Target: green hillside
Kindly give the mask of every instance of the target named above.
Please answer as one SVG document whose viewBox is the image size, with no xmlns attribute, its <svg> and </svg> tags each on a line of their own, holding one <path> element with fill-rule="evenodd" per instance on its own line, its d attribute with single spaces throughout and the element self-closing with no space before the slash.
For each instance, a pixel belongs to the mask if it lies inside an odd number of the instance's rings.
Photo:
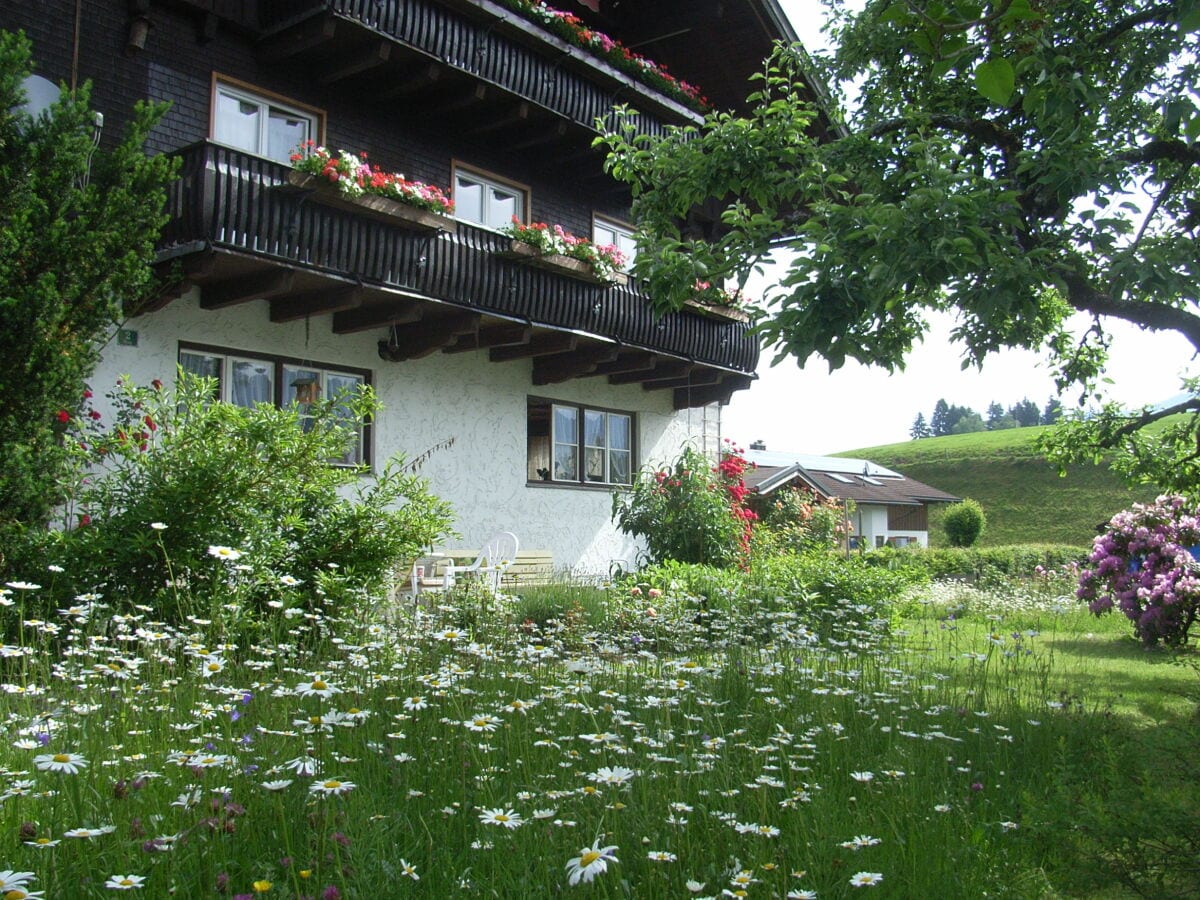
<svg viewBox="0 0 1200 900">
<path fill-rule="evenodd" d="M 835 455 L 863 458 L 900 471 L 907 476 L 962 497 L 972 497 L 983 505 L 989 523 L 980 544 L 1047 543 L 1090 544 L 1097 526 L 1133 502 L 1151 500 L 1157 493 L 1151 486 L 1132 490 L 1105 466 L 1084 465 L 1071 467 L 1064 478 L 1039 455 L 1033 440 L 1046 428 L 1032 427 L 924 439 L 842 452 Z M 938 510 L 931 513 L 931 544 L 944 544 Z"/>
</svg>

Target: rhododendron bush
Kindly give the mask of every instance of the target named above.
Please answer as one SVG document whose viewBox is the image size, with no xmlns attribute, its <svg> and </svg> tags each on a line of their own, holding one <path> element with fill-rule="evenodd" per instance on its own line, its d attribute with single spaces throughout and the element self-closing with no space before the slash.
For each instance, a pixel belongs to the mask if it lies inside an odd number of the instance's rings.
<svg viewBox="0 0 1200 900">
<path fill-rule="evenodd" d="M 1200 566 L 1196 563 L 1200 550 L 1200 520 L 1195 509 L 1179 496 L 1161 496 L 1152 504 L 1137 504 L 1113 517 L 1104 533 L 1095 539 L 1089 567 L 1082 571 L 1077 595 L 1099 616 L 1117 607 L 1133 622 L 1135 634 L 1148 646 L 1164 643 L 1177 646 L 1185 644 L 1200 603 Z"/>
</svg>

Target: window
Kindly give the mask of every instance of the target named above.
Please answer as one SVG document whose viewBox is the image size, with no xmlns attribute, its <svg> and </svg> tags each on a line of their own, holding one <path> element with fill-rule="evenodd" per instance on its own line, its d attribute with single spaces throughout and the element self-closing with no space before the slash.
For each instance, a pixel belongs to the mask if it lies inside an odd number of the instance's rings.
<svg viewBox="0 0 1200 900">
<path fill-rule="evenodd" d="M 631 483 L 633 467 L 633 417 L 630 413 L 590 408 L 544 400 L 530 399 L 528 406 L 528 480 L 572 484 L 626 485 Z"/>
<path fill-rule="evenodd" d="M 284 163 L 288 163 L 291 152 L 307 139 L 319 140 L 320 113 L 300 107 L 256 92 L 246 87 L 217 79 L 214 83 L 212 138 L 217 142 Z"/>
<path fill-rule="evenodd" d="M 499 229 L 511 223 L 513 217 L 524 222 L 528 193 L 527 189 L 475 171 L 455 166 L 454 174 L 453 197 L 455 205 L 455 215 L 459 219 L 493 229 Z"/>
<path fill-rule="evenodd" d="M 290 359 L 244 354 L 212 348 L 180 345 L 179 364 L 184 371 L 217 380 L 215 398 L 247 408 L 262 403 L 277 405 L 298 404 L 302 409 L 320 398 L 330 398 L 369 383 L 369 372 L 342 370 Z M 331 461 L 336 465 L 358 465 L 366 459 L 367 436 L 360 427 L 357 441 L 343 457 Z M 340 407 L 336 410 L 340 418 L 350 418 L 350 410 Z M 306 427 L 309 420 L 302 418 L 302 427 Z"/>
<path fill-rule="evenodd" d="M 597 216 L 593 222 L 593 242 L 602 245 L 613 245 L 626 256 L 625 270 L 629 270 L 632 266 L 637 251 L 634 230 L 631 226 Z"/>
</svg>

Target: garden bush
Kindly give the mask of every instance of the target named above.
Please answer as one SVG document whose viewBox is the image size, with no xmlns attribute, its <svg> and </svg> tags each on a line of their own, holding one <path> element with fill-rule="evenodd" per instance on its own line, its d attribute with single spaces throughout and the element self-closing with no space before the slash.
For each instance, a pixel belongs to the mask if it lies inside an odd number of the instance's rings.
<svg viewBox="0 0 1200 900">
<path fill-rule="evenodd" d="M 982 507 L 977 501 L 967 498 L 949 507 L 943 515 L 942 524 L 951 547 L 969 547 L 975 544 L 986 528 L 986 518 Z"/>
<path fill-rule="evenodd" d="M 1163 642 L 1177 647 L 1186 644 L 1189 630 L 1200 609 L 1200 578 L 1196 558 L 1200 553 L 1200 520 L 1196 509 L 1179 496 L 1161 496 L 1152 504 L 1135 504 L 1132 509 L 1119 513 L 1109 522 L 1106 532 L 1096 538 L 1089 560 L 1091 567 L 1081 572 L 1078 595 L 1097 616 L 1109 612 L 1116 606 L 1133 622 L 1135 635 L 1149 647 Z"/>
<path fill-rule="evenodd" d="M 804 552 L 812 550 L 828 550 L 837 547 L 845 537 L 847 530 L 847 510 L 839 500 L 821 498 L 808 488 L 800 486 L 783 489 L 766 497 L 752 496 L 751 504 L 758 518 L 754 526 L 753 542 L 756 554 L 779 552 Z"/>
<path fill-rule="evenodd" d="M 389 460 L 369 479 L 364 468 L 335 465 L 377 405 L 369 389 L 314 404 L 301 417 L 297 407 L 281 409 L 265 404 L 250 409 L 212 400 L 214 383 L 180 372 L 177 388 L 169 391 L 157 381 L 143 388 L 124 381 L 109 395 L 115 413 L 111 423 L 87 406 L 69 424 L 68 441 L 79 465 L 61 531 L 29 535 L 61 568 L 42 596 L 61 605 L 78 593 L 95 593 L 122 610 L 138 604 L 152 605 L 159 617 L 174 623 L 195 612 L 191 599 L 200 593 L 219 594 L 236 579 L 241 596 L 260 612 L 303 579 L 311 603 L 317 573 L 337 572 L 339 585 L 350 591 L 378 590 L 395 562 L 411 556 L 446 533 L 451 521 L 449 506 L 429 493 L 423 481 L 404 469 L 402 458 Z M 244 555 L 254 568 L 228 565 Z M 30 575 L 9 569 L 8 579 Z"/>
<path fill-rule="evenodd" d="M 904 548 L 882 547 L 864 554 L 863 558 L 868 564 L 895 569 L 916 569 L 930 579 L 963 578 L 978 582 L 992 581 L 998 578 L 1031 578 L 1043 575 L 1048 571 L 1075 569 L 1087 559 L 1088 549 L 1071 545 L 1047 544 L 1025 544 L 992 547 L 932 548 L 912 546 Z"/>
<path fill-rule="evenodd" d="M 747 491 L 741 477 L 747 465 L 736 449 L 729 447 L 716 467 L 698 450 L 688 447 L 670 467 L 645 469 L 638 474 L 630 490 L 613 495 L 613 517 L 622 532 L 642 538 L 646 544 L 649 563 L 654 564 L 669 560 L 725 566 L 743 561 L 749 550 L 751 526 L 756 516 L 744 503 Z"/>
</svg>

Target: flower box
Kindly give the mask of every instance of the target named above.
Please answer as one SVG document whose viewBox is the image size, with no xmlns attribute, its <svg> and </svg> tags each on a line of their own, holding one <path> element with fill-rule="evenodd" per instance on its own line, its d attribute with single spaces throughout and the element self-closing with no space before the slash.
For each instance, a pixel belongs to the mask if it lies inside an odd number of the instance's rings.
<svg viewBox="0 0 1200 900">
<path fill-rule="evenodd" d="M 701 315 L 711 318 L 742 323 L 748 323 L 750 319 L 749 314 L 743 310 L 713 302 L 695 298 L 690 298 L 684 301 L 684 307 L 693 310 Z"/>
<path fill-rule="evenodd" d="M 304 191 L 311 191 L 314 200 L 323 205 L 351 212 L 406 229 L 429 233 L 456 231 L 456 220 L 448 216 L 415 207 L 383 196 L 367 194 L 357 197 L 348 196 L 333 183 L 307 172 L 292 170 L 288 175 L 290 185 Z"/>
<path fill-rule="evenodd" d="M 528 243 L 514 239 L 510 243 L 510 249 L 500 254 L 505 258 L 521 260 L 536 268 L 555 272 L 565 276 L 595 284 L 625 286 L 628 282 L 628 276 L 617 271 L 611 280 L 598 277 L 589 263 L 562 254 L 542 254 L 538 248 Z"/>
</svg>

